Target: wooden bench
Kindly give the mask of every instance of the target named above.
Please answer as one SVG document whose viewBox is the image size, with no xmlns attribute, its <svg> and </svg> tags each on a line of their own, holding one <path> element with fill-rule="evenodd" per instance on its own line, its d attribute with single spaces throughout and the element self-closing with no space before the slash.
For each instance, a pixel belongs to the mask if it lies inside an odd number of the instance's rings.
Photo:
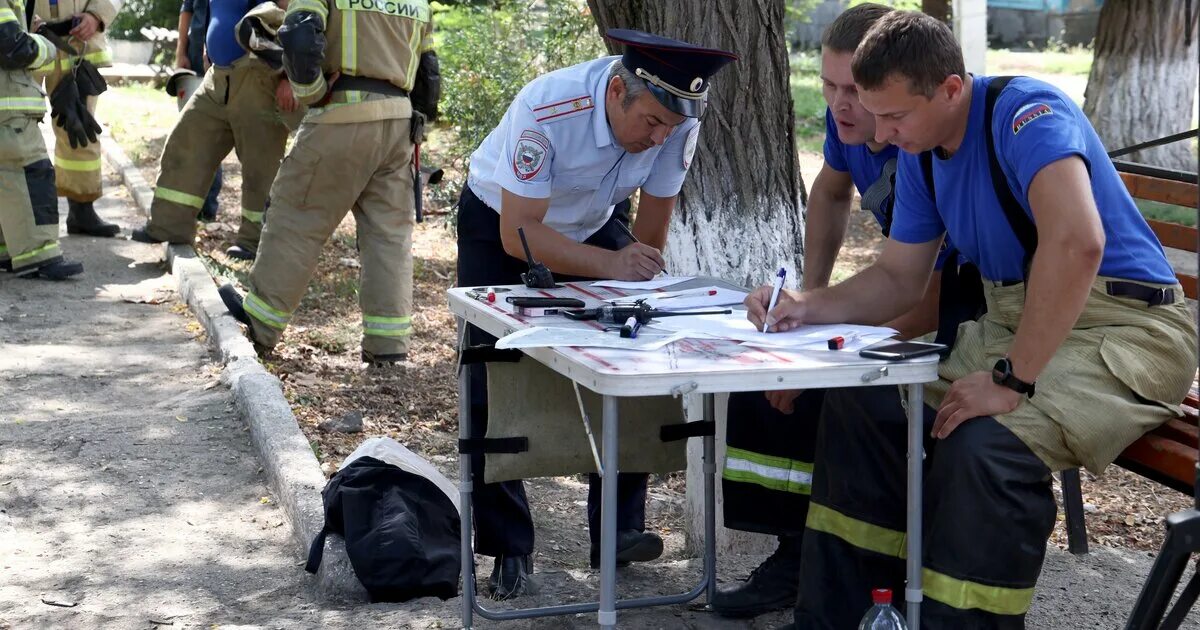
<svg viewBox="0 0 1200 630">
<path fill-rule="evenodd" d="M 1184 402 L 1184 417 L 1170 421 L 1146 434 L 1128 447 L 1115 461 L 1119 466 L 1191 496 L 1195 496 L 1200 432 L 1198 428 L 1198 411 L 1200 400 L 1195 382 Z M 1196 182 L 1176 181 L 1144 174 L 1121 172 L 1121 177 L 1134 198 L 1195 208 L 1198 203 L 1198 188 Z M 1075 554 L 1086 554 L 1088 546 L 1078 468 L 1062 472 L 1063 499 L 1070 551 Z M 1164 247 L 1194 253 L 1198 250 L 1198 228 L 1152 220 L 1148 220 Z M 1197 299 L 1197 276 L 1177 271 L 1177 277 L 1188 299 Z"/>
</svg>

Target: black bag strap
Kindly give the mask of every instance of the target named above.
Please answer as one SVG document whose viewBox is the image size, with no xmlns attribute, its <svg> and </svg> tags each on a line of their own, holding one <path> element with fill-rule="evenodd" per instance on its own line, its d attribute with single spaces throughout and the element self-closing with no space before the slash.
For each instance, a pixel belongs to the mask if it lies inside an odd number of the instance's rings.
<svg viewBox="0 0 1200 630">
<path fill-rule="evenodd" d="M 1028 279 L 1033 255 L 1037 248 L 1038 240 L 1036 227 L 1012 192 L 996 154 L 994 134 L 992 124 L 995 105 L 1000 94 L 1010 81 L 1016 77 L 1010 76 L 993 77 L 987 88 L 984 118 L 985 133 L 991 178 L 996 197 L 1005 214 L 1010 226 L 1024 250 L 1023 267 L 1024 280 Z"/>
<path fill-rule="evenodd" d="M 312 574 L 316 574 L 320 565 L 323 560 L 323 547 L 329 530 L 326 524 L 314 538 L 310 546 L 307 561 L 305 567 L 305 571 Z"/>
<path fill-rule="evenodd" d="M 482 344 L 463 348 L 460 355 L 460 365 L 495 362 L 515 363 L 519 361 L 524 353 L 518 349 L 496 349 L 492 344 Z"/>
<path fill-rule="evenodd" d="M 705 437 L 715 435 L 715 422 L 711 421 L 694 421 L 660 426 L 660 440 L 663 442 L 671 442 L 696 437 Z"/>
<path fill-rule="evenodd" d="M 507 437 L 505 438 L 467 438 L 458 440 L 458 452 L 462 454 L 471 455 L 496 454 L 500 453 L 513 454 L 529 451 L 528 437 Z"/>
</svg>

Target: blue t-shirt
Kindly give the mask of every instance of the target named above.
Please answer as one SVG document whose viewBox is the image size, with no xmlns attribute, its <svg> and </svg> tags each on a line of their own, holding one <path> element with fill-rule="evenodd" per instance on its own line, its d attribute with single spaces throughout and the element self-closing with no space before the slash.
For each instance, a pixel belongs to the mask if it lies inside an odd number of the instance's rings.
<svg viewBox="0 0 1200 630">
<path fill-rule="evenodd" d="M 831 111 L 827 108 L 825 117 L 826 123 L 826 133 L 824 145 L 824 156 L 826 164 L 831 168 L 840 172 L 849 172 L 855 187 L 861 196 L 883 176 L 885 165 L 891 160 L 897 158 L 900 152 L 898 147 L 889 144 L 877 152 L 873 152 L 866 144 L 856 145 L 847 145 L 840 140 Z M 890 215 L 894 204 L 894 185 L 892 190 L 881 204 L 875 207 L 866 208 L 872 213 L 883 232 L 887 234 L 891 226 L 892 219 Z M 935 269 L 941 269 L 949 250 L 949 243 L 944 243 L 935 265 Z"/>
<path fill-rule="evenodd" d="M 246 0 L 210 0 L 209 7 L 210 16 L 206 38 L 207 54 L 213 65 L 227 67 L 245 55 L 245 51 L 236 40 L 235 33 L 236 24 L 253 6 Z"/>
<path fill-rule="evenodd" d="M 1099 272 L 1103 276 L 1171 285 L 1176 279 L 1162 248 L 1125 188 L 1095 131 L 1078 106 L 1051 84 L 1025 77 L 1014 78 L 996 99 L 992 128 L 997 157 L 1012 192 L 1032 221 L 1027 192 L 1036 174 L 1052 162 L 1078 155 L 1089 168 L 1092 191 L 1107 240 Z M 978 266 L 983 277 L 993 281 L 1022 281 L 1024 252 L 997 199 L 990 176 L 986 139 L 983 135 L 985 96 L 990 77 L 973 77 L 972 101 L 966 132 L 959 150 L 947 160 L 934 155 L 933 170 L 937 200 L 936 208 L 929 194 L 917 156 L 902 152 L 898 169 L 892 238 L 908 243 L 925 243 L 947 233 L 961 253 Z"/>
</svg>

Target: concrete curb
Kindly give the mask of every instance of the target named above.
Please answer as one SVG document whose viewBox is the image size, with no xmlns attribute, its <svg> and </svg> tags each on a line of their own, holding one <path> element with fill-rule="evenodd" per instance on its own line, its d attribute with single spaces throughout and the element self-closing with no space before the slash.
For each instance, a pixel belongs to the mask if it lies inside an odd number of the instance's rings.
<svg viewBox="0 0 1200 630">
<path fill-rule="evenodd" d="M 133 199 L 135 205 L 148 219 L 154 193 L 139 170 L 126 155 L 118 143 L 112 140 L 110 135 L 107 142 L 101 142 L 102 154 L 113 170 L 117 172 Z"/>
<path fill-rule="evenodd" d="M 292 538 L 302 550 L 307 550 L 324 525 L 322 493 L 326 481 L 319 464 L 283 393 L 280 381 L 263 368 L 252 344 L 243 333 L 240 325 L 227 311 L 218 293 L 214 278 L 189 245 L 166 245 L 165 250 L 168 267 L 176 279 L 178 291 L 202 326 L 225 367 L 221 378 L 231 388 L 239 415 L 250 429 L 252 443 L 256 449 L 269 485 L 292 526 Z M 368 596 L 355 574 L 346 553 L 344 539 L 332 534 L 326 540 L 323 551 L 323 561 L 317 574 L 318 595 L 329 602 L 354 603 L 368 601 Z M 103 144 L 105 157 L 120 175 L 139 209 L 148 215 L 152 193 L 139 172 L 114 142 Z"/>
</svg>

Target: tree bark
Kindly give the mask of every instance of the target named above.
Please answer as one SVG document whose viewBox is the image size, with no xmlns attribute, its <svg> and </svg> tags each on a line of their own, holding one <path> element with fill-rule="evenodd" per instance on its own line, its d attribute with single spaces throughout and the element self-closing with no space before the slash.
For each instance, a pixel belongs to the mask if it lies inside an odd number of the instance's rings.
<svg viewBox="0 0 1200 630">
<path fill-rule="evenodd" d="M 1192 2 L 1190 38 L 1188 32 L 1187 0 L 1108 0 L 1101 10 L 1094 49 L 1094 58 L 1085 94 L 1084 111 L 1108 149 L 1113 150 L 1183 131 L 1191 127 L 1197 82 L 1198 22 L 1200 3 Z M 1120 159 L 1174 169 L 1194 171 L 1197 166 L 1190 142 L 1177 143 L 1137 152 Z"/>
<path fill-rule="evenodd" d="M 790 90 L 783 3 L 776 0 L 588 0 L 601 34 L 609 27 L 633 28 L 705 46 L 733 51 L 741 58 L 714 76 L 696 154 L 670 225 L 667 258 L 673 275 L 709 275 L 752 286 L 768 281 L 779 267 L 787 267 L 792 278 L 799 281 L 803 250 L 803 192 L 794 137 L 795 122 Z"/>
<path fill-rule="evenodd" d="M 610 27 L 632 28 L 737 53 L 739 60 L 722 70 L 713 80 L 696 154 L 670 225 L 667 258 L 671 272 L 678 275 L 711 275 L 752 287 L 768 281 L 779 267 L 787 267 L 792 283 L 800 283 L 803 255 L 803 212 L 806 195 L 801 180 L 794 136 L 795 122 L 790 87 L 783 2 L 776 0 L 587 0 L 602 35 Z M 701 441 L 692 440 L 689 446 L 686 543 L 692 553 L 699 553 L 704 536 Z M 774 538 L 723 529 L 721 485 L 717 480 L 718 551 L 722 553 L 767 553 L 775 546 Z M 718 471 L 723 463 L 725 396 L 719 396 L 717 413 Z M 702 405 L 700 396 L 687 396 L 688 414 L 697 419 Z M 619 52 L 609 41 L 610 52 Z"/>
<path fill-rule="evenodd" d="M 949 23 L 951 10 L 951 0 L 922 0 L 921 5 L 921 11 L 943 22 Z"/>
</svg>

